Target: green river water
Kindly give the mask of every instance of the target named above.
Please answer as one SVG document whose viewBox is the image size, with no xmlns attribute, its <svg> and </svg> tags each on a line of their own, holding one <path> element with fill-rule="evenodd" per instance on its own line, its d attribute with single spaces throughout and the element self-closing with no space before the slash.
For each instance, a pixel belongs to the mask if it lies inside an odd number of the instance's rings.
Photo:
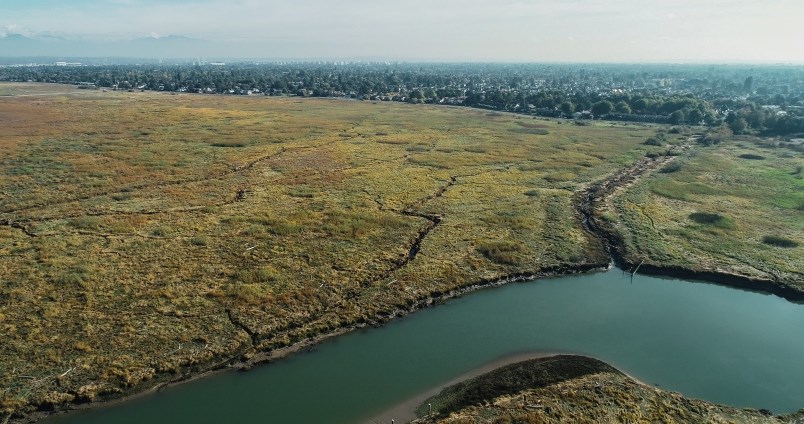
<svg viewBox="0 0 804 424">
<path fill-rule="evenodd" d="M 691 397 L 741 407 L 766 408 L 776 413 L 792 412 L 804 406 L 804 306 L 772 296 L 703 283 L 636 275 L 632 281 L 618 269 L 605 272 L 539 280 L 477 291 L 434 308 L 423 310 L 379 328 L 360 330 L 318 345 L 310 353 L 300 353 L 244 373 L 226 372 L 114 405 L 52 417 L 44 423 L 360 423 L 403 401 L 502 356 L 531 351 L 572 352 L 597 357 L 647 383 Z"/>
</svg>

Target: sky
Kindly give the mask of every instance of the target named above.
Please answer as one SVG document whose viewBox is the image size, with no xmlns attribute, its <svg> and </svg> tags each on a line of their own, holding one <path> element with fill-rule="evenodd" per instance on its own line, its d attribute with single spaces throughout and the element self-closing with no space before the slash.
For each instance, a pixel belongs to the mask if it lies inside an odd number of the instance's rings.
<svg viewBox="0 0 804 424">
<path fill-rule="evenodd" d="M 233 57 L 346 59 L 359 58 L 436 61 L 575 62 L 769 62 L 804 63 L 804 0 L 283 0 L 0 0 L 0 37 L 16 33 L 31 37 L 54 36 L 89 42 L 107 42 L 144 37 L 185 36 L 216 43 L 215 52 Z"/>
</svg>

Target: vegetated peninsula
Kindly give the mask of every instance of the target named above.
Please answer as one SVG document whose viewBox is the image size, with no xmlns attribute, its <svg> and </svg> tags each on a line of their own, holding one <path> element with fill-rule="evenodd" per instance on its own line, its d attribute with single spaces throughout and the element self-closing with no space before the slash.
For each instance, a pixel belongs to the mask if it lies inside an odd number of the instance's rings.
<svg viewBox="0 0 804 424">
<path fill-rule="evenodd" d="M 638 382 L 607 364 L 598 360 L 581 356 L 561 355 L 514 363 L 444 389 L 439 394 L 428 399 L 416 411 L 422 418 L 411 422 L 417 424 L 434 423 L 453 424 L 473 423 L 480 424 L 543 423 L 658 422 L 685 423 L 798 423 L 804 421 L 804 411 L 786 416 L 773 416 L 767 411 L 738 409 L 685 398 L 678 394 L 664 391 Z"/>
<path fill-rule="evenodd" d="M 22 418 L 36 411 L 60 410 L 79 404 L 123 396 L 214 369 L 284 354 L 287 348 L 363 325 L 380 323 L 468 289 L 497 282 L 606 267 L 612 252 L 617 260 L 656 272 L 683 273 L 773 292 L 798 300 L 804 292 L 801 141 L 792 137 L 771 140 L 731 134 L 731 130 L 546 118 L 465 108 L 291 97 L 238 97 L 76 89 L 72 86 L 0 83 L 0 257 L 0 410 L 7 417 Z"/>
</svg>

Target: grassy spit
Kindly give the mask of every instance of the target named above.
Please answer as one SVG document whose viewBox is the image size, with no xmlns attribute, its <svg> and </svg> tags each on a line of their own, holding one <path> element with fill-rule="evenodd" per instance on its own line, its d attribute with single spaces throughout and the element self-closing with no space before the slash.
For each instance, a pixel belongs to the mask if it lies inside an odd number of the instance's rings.
<svg viewBox="0 0 804 424">
<path fill-rule="evenodd" d="M 677 393 L 667 392 L 639 383 L 599 360 L 575 355 L 560 355 L 512 364 L 447 388 L 437 395 L 425 401 L 417 412 L 421 418 L 412 422 L 416 424 L 439 423 L 447 424 L 580 423 L 618 422 L 709 423 L 790 423 L 804 420 L 802 413 L 785 416 L 772 416 L 766 411 L 746 410 L 685 398 Z M 429 416 L 428 403 L 434 408 Z"/>
</svg>

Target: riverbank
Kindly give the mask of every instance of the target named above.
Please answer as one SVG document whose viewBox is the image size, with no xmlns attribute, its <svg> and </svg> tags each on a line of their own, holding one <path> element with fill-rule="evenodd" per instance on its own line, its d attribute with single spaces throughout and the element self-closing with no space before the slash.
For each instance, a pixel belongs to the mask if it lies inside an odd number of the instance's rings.
<svg viewBox="0 0 804 424">
<path fill-rule="evenodd" d="M 155 418 L 177 422 L 215 423 L 227 419 L 245 422 L 269 415 L 279 422 L 366 422 L 372 415 L 511 352 L 543 350 L 578 352 L 600 357 L 644 381 L 696 397 L 730 405 L 740 405 L 786 412 L 799 408 L 804 379 L 798 360 L 802 347 L 801 308 L 775 296 L 764 296 L 714 285 L 641 276 L 632 281 L 617 268 L 605 272 L 539 280 L 478 291 L 435 308 L 428 308 L 379 328 L 355 331 L 263 367 L 254 367 L 247 373 L 227 372 L 194 383 L 178 385 L 151 399 L 132 402 L 108 409 L 55 418 L 53 424 L 101 424 L 107 421 L 128 424 L 151 421 Z M 725 358 L 721 352 L 733 352 Z"/>
<path fill-rule="evenodd" d="M 404 308 L 392 309 L 377 315 L 375 321 L 355 323 L 329 332 L 305 339 L 288 346 L 267 350 L 261 350 L 255 346 L 251 346 L 231 357 L 222 359 L 203 369 L 188 370 L 177 377 L 160 376 L 148 381 L 149 387 L 135 387 L 128 391 L 102 395 L 90 402 L 78 404 L 69 404 L 56 408 L 51 405 L 44 405 L 37 411 L 22 417 L 4 417 L 12 423 L 33 423 L 53 415 L 90 409 L 111 407 L 121 403 L 153 395 L 162 390 L 178 386 L 226 372 L 247 372 L 254 367 L 279 361 L 291 355 L 301 353 L 329 340 L 356 330 L 369 327 L 380 327 L 395 319 L 401 318 L 425 308 L 436 306 L 450 300 L 481 289 L 547 278 L 594 272 L 605 269 L 605 264 L 598 263 L 542 270 L 538 272 L 522 272 L 495 279 L 486 279 L 477 281 L 472 284 L 421 299 Z M 500 361 L 511 361 L 519 356 L 515 356 L 510 359 L 504 358 Z"/>
</svg>

